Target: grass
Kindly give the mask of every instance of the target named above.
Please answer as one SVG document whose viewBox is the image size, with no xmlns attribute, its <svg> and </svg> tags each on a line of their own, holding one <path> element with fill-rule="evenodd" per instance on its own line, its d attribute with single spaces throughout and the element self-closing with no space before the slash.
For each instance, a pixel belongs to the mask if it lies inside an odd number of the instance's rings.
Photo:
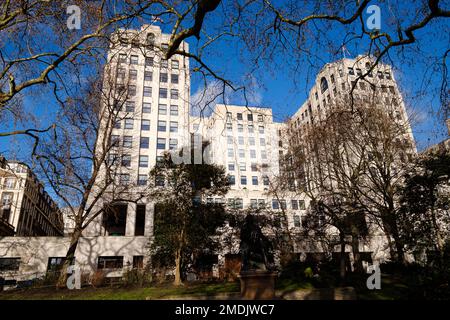
<svg viewBox="0 0 450 320">
<path fill-rule="evenodd" d="M 165 299 L 178 296 L 208 295 L 212 295 L 220 293 L 239 292 L 239 283 L 235 282 L 229 283 L 200 284 L 192 285 L 188 285 L 181 287 L 175 287 L 171 285 L 163 285 L 141 288 L 134 288 L 130 287 L 122 288 L 107 287 L 99 288 L 87 287 L 80 290 L 75 290 L 61 289 L 57 290 L 53 288 L 33 288 L 10 291 L 0 293 L 0 300 L 134 300 L 157 299 Z"/>
</svg>

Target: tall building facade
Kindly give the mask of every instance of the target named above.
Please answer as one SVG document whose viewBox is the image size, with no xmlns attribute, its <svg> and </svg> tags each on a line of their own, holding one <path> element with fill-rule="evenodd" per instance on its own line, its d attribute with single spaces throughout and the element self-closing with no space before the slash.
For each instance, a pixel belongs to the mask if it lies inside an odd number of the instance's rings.
<svg viewBox="0 0 450 320">
<path fill-rule="evenodd" d="M 0 158 L 0 236 L 62 236 L 64 228 L 62 214 L 57 205 L 45 191 L 42 184 L 28 166 L 22 163 L 15 161 L 8 161 L 4 158 Z"/>
</svg>

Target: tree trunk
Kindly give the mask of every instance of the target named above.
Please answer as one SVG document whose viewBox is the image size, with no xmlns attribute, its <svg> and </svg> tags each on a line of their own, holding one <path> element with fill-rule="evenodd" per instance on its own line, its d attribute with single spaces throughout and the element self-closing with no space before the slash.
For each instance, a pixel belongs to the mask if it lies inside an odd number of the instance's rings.
<svg viewBox="0 0 450 320">
<path fill-rule="evenodd" d="M 346 275 L 346 262 L 345 249 L 346 245 L 345 240 L 345 234 L 341 232 L 340 235 L 340 249 L 341 247 L 340 256 L 340 277 L 342 284 L 344 284 Z"/>
<path fill-rule="evenodd" d="M 181 276 L 181 249 L 177 249 L 175 255 L 175 275 L 174 284 L 175 286 L 179 286 L 182 285 Z"/>
<path fill-rule="evenodd" d="M 66 255 L 64 263 L 60 271 L 60 274 L 56 285 L 58 289 L 59 288 L 65 288 L 67 285 L 67 280 L 68 276 L 67 271 L 68 267 L 70 266 L 72 261 L 74 262 L 75 254 L 78 244 L 79 240 L 83 231 L 76 229 L 72 235 L 70 244 L 67 252 Z"/>
<path fill-rule="evenodd" d="M 359 248 L 359 239 L 357 235 L 353 234 L 352 237 L 352 243 L 353 263 L 354 272 L 358 273 L 362 273 L 364 272 L 361 259 Z"/>
</svg>

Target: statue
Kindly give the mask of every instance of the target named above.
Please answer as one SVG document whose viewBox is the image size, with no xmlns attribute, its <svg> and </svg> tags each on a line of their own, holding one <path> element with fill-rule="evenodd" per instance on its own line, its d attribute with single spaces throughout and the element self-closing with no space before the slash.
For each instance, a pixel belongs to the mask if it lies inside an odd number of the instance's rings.
<svg viewBox="0 0 450 320">
<path fill-rule="evenodd" d="M 266 271 L 272 268 L 273 264 L 271 254 L 271 245 L 266 236 L 262 233 L 261 229 L 256 220 L 255 216 L 248 214 L 243 223 L 240 233 L 240 250 L 242 262 L 241 271 Z"/>
</svg>

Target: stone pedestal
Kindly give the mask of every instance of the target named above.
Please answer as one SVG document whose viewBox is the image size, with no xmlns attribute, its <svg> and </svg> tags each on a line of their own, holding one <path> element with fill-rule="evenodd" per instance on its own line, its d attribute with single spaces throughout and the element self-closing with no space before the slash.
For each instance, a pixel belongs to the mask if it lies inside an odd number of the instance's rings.
<svg viewBox="0 0 450 320">
<path fill-rule="evenodd" d="M 240 279 L 241 295 L 243 299 L 253 300 L 264 299 L 273 299 L 275 296 L 275 279 L 277 276 L 277 272 L 263 271 L 246 271 L 240 273 L 239 277 Z"/>
</svg>

